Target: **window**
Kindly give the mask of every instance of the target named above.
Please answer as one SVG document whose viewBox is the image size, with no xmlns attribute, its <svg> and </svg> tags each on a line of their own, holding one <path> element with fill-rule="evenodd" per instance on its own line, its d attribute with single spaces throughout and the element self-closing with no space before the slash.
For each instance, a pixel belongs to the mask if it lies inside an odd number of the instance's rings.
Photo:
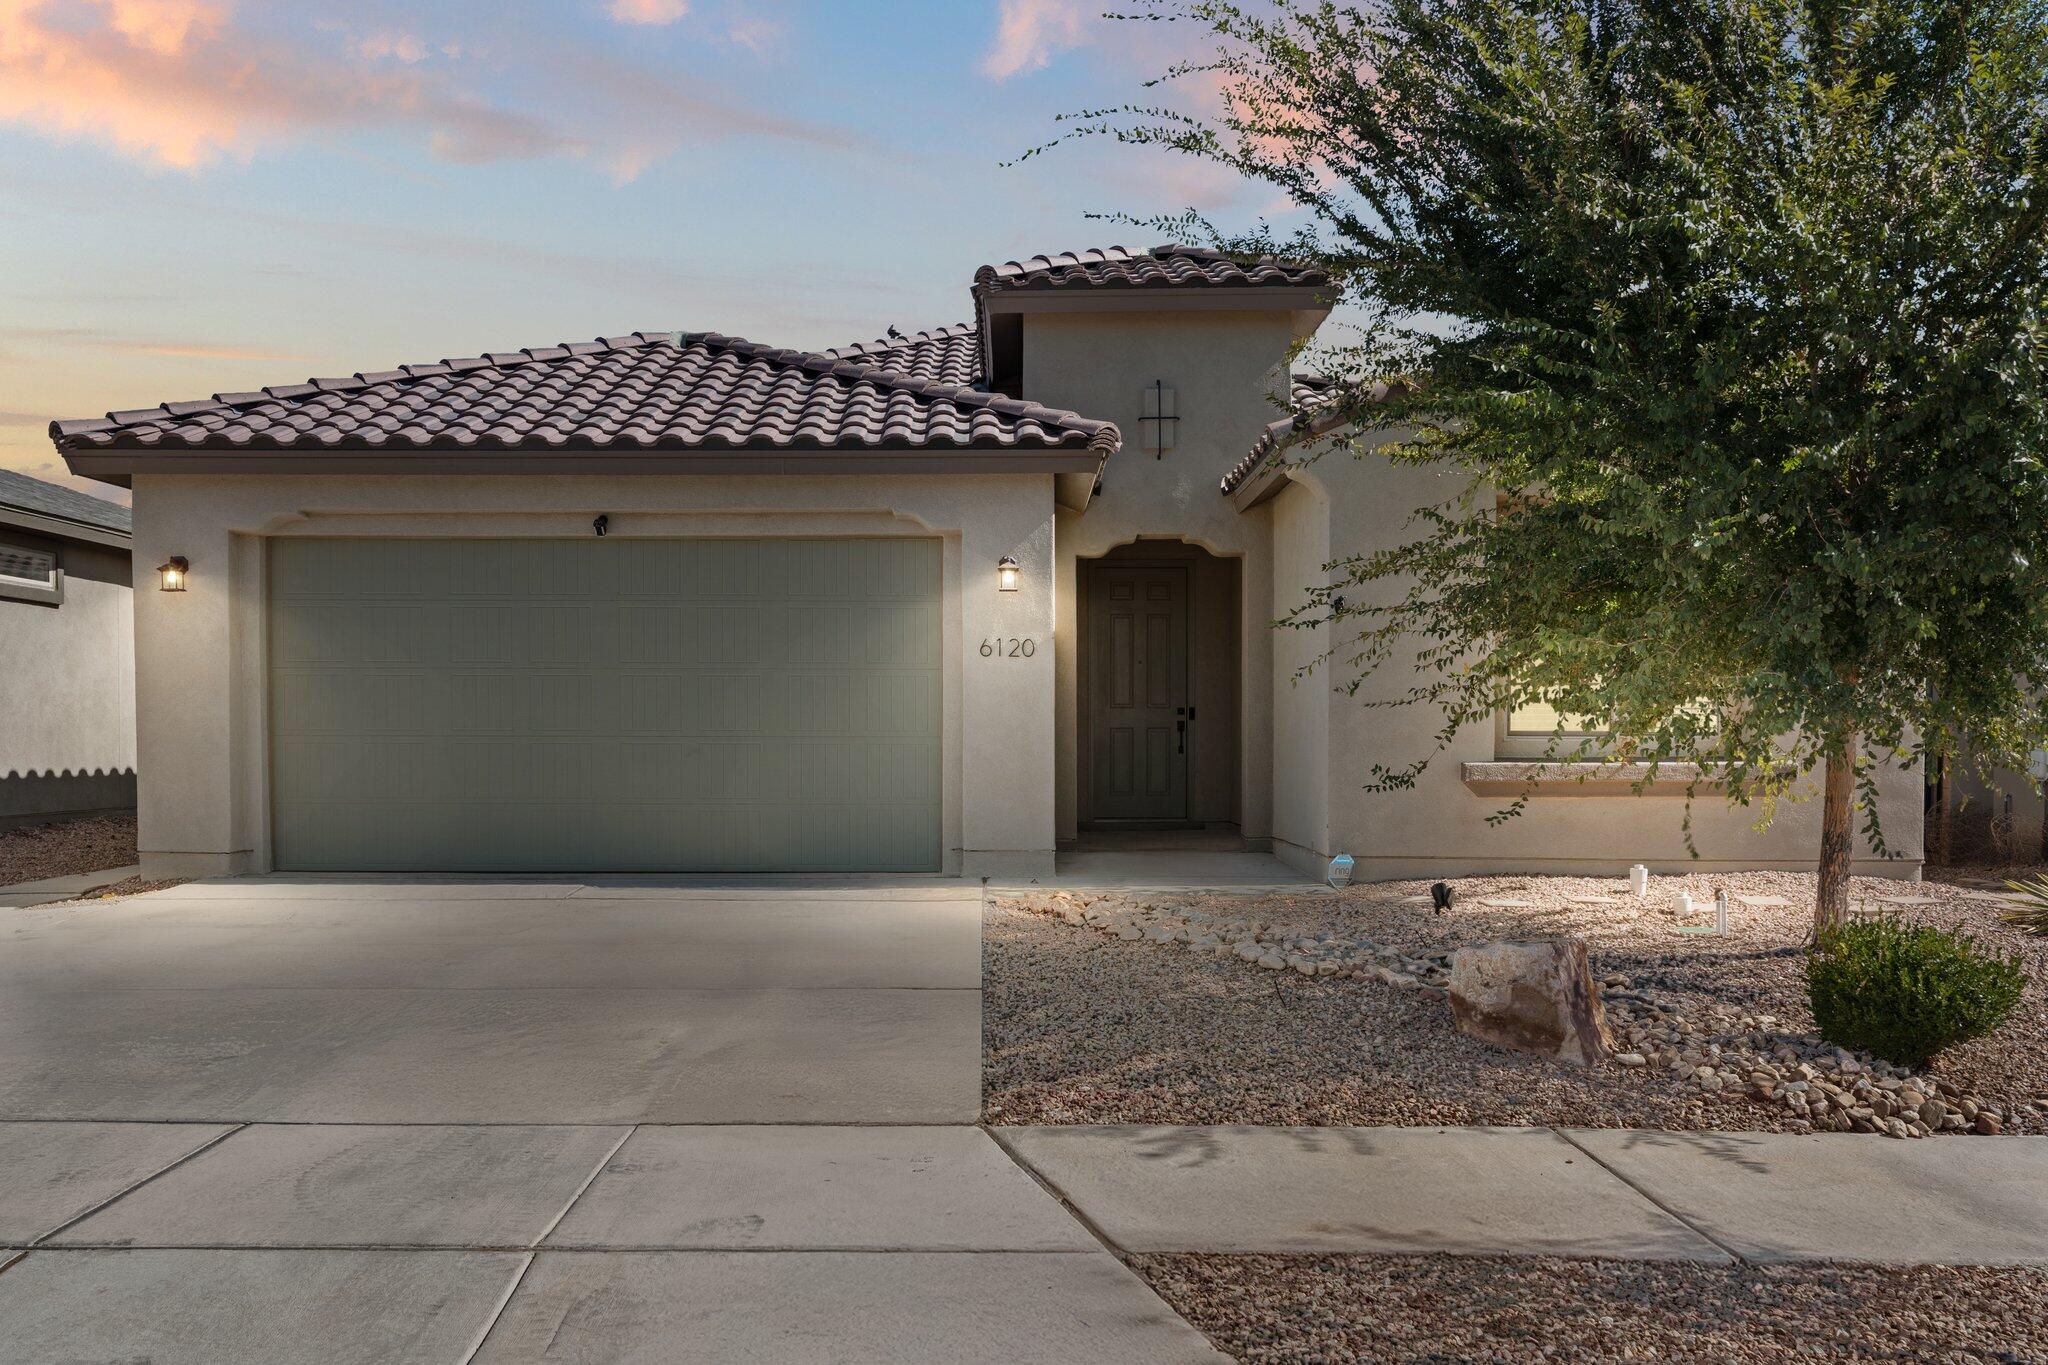
<svg viewBox="0 0 2048 1365">
<path fill-rule="evenodd" d="M 1563 715 L 1546 703 L 1530 703 L 1496 714 L 1496 759 L 1532 758 L 1565 761 L 1594 761 L 1606 758 L 1618 736 L 1593 717 Z M 1713 735 L 1720 730 L 1717 708 L 1704 699 L 1680 710 L 1672 719 L 1692 721 L 1695 735 Z M 1578 752 L 1588 739 L 1595 741 Z"/>
<path fill-rule="evenodd" d="M 61 604 L 63 579 L 60 549 L 56 542 L 12 532 L 0 532 L 0 600 L 11 600 L 55 606 Z"/>
<path fill-rule="evenodd" d="M 1502 758 L 1543 758 L 1550 754 L 1555 744 L 1555 757 L 1567 757 L 1588 737 L 1603 740 L 1591 752 L 1598 753 L 1608 735 L 1595 721 L 1588 717 L 1562 716 L 1553 706 L 1538 702 L 1523 705 L 1499 714 L 1496 726 L 1496 756 Z M 1558 733 L 1562 720 L 1562 736 Z"/>
</svg>

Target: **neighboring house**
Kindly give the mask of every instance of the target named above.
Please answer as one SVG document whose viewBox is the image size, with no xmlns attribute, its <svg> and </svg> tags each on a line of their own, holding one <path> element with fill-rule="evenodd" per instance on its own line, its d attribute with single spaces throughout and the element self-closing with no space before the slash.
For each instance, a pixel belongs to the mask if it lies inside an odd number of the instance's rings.
<svg viewBox="0 0 2048 1365">
<path fill-rule="evenodd" d="M 129 508 L 10 471 L 0 469 L 0 690 L 0 828 L 84 813 L 133 808 L 136 803 L 133 642 Z"/>
<path fill-rule="evenodd" d="M 142 562 L 188 561 L 182 592 L 143 591 L 137 621 L 143 854 L 156 869 L 925 869 L 1004 877 L 1041 874 L 1080 832 L 1204 826 L 1313 870 L 1349 851 L 1367 876 L 1688 865 L 1678 802 L 1549 783 L 1520 820 L 1490 828 L 1515 736 L 1468 735 L 1408 794 L 1364 794 L 1369 765 L 1427 752 L 1430 716 L 1360 707 L 1324 674 L 1296 680 L 1317 639 L 1271 628 L 1331 560 L 1399 535 L 1407 511 L 1452 490 L 1448 479 L 1372 457 L 1278 467 L 1291 347 L 1327 317 L 1329 283 L 1313 268 L 1174 246 L 1036 257 L 977 271 L 969 323 L 807 354 L 706 333 L 642 333 L 306 382 L 52 426 L 73 470 L 133 487 Z M 1710 798 L 1693 820 L 1707 866 L 1811 866 L 1817 845 L 1812 809 L 1790 810 L 1763 836 Z M 1917 778 L 1886 782 L 1887 830 L 1918 866 Z"/>
</svg>

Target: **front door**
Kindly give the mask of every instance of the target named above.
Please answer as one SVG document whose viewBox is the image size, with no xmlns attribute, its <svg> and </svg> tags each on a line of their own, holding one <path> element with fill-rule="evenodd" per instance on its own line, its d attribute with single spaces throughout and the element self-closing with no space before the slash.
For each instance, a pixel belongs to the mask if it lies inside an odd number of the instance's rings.
<svg viewBox="0 0 2048 1365">
<path fill-rule="evenodd" d="M 1095 565 L 1090 576 L 1090 775 L 1093 821 L 1184 822 L 1188 817 L 1188 751 L 1191 728 L 1188 680 L 1188 572 L 1183 566 Z"/>
</svg>

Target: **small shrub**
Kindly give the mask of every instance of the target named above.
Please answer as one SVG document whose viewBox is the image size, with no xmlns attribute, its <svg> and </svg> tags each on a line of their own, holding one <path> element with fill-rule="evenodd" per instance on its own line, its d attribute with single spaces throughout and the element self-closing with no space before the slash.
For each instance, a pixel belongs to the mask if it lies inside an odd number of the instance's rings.
<svg viewBox="0 0 2048 1365">
<path fill-rule="evenodd" d="M 1821 1035 L 1839 1047 L 1864 1049 L 1895 1063 L 1919 1067 L 1945 1048 L 1984 1035 L 1999 1025 L 2017 1004 L 2026 982 L 2016 959 L 1986 953 L 1969 935 L 1887 919 L 1852 922 L 1823 932 L 1807 962 L 1809 1000 Z"/>
</svg>

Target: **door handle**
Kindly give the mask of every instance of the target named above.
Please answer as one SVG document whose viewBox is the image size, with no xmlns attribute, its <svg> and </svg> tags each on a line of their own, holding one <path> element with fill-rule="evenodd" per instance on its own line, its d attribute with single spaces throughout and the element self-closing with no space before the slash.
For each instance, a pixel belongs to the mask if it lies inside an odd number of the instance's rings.
<svg viewBox="0 0 2048 1365">
<path fill-rule="evenodd" d="M 1185 719 L 1176 720 L 1177 744 L 1177 753 L 1184 755 L 1187 724 Z"/>
</svg>

